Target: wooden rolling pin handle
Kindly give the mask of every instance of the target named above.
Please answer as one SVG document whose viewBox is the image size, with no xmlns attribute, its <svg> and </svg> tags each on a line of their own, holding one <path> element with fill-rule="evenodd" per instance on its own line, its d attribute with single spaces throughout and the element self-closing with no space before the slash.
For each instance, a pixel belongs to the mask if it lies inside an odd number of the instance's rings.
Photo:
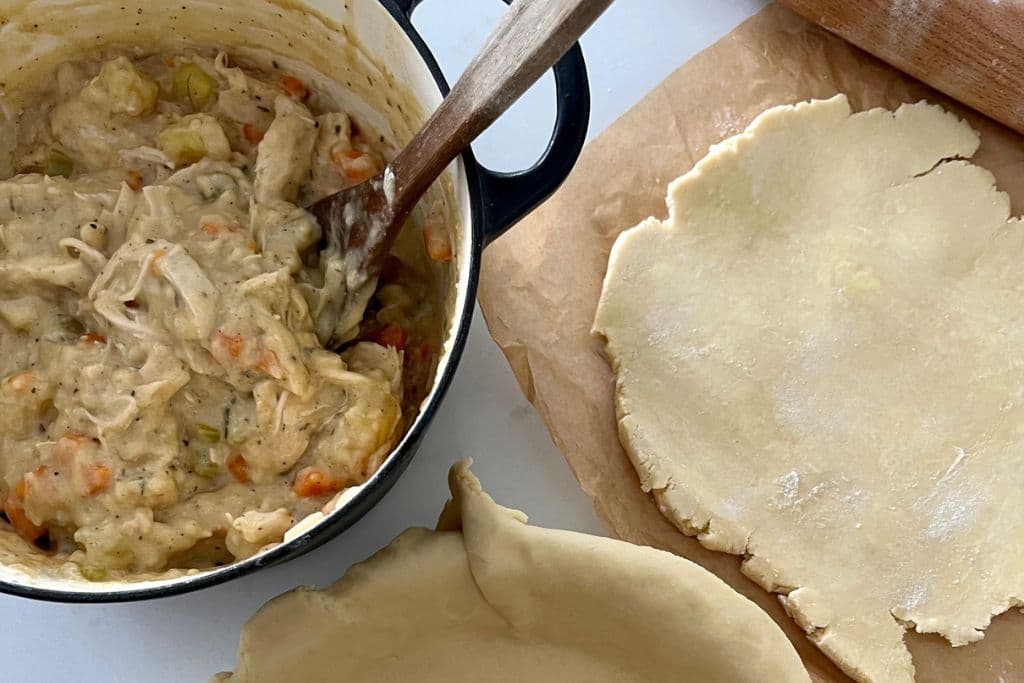
<svg viewBox="0 0 1024 683">
<path fill-rule="evenodd" d="M 905 0 L 779 0 L 786 6 L 870 53 L 955 99 L 1024 134 L 1024 0 L 929 0 L 925 2 L 909 2 Z"/>
</svg>

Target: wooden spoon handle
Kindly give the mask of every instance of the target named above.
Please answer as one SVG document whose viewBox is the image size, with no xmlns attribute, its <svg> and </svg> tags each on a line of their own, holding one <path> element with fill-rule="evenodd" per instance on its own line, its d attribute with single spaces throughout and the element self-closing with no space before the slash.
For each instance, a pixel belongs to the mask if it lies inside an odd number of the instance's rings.
<svg viewBox="0 0 1024 683">
<path fill-rule="evenodd" d="M 564 54 L 603 11 L 611 4 L 612 0 L 516 0 L 442 104 L 433 114 L 420 132 L 389 166 L 394 179 L 393 209 L 396 215 L 404 215 L 452 160 L 505 111 Z"/>
<path fill-rule="evenodd" d="M 1024 1 L 984 2 L 980 0 L 950 0 L 919 2 L 892 0 L 781 0 L 785 5 L 870 53 L 958 100 L 1020 132 L 1024 132 L 1024 13 Z"/>
</svg>

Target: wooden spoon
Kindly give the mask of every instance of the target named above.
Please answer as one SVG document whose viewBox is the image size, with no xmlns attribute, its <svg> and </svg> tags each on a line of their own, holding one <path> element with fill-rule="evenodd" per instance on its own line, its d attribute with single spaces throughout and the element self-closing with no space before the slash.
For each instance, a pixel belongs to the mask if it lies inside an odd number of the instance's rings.
<svg viewBox="0 0 1024 683">
<path fill-rule="evenodd" d="M 485 130 L 579 39 L 583 33 L 613 0 L 516 0 L 449 94 L 408 146 L 380 173 L 369 180 L 318 201 L 309 208 L 324 230 L 328 246 L 322 257 L 325 267 L 337 269 L 333 279 L 340 280 L 345 290 L 333 309 L 320 315 L 332 315 L 330 328 L 343 334 L 356 328 L 361 320 L 386 257 L 412 208 L 441 172 Z M 335 332 L 330 345 L 344 342 Z"/>
</svg>

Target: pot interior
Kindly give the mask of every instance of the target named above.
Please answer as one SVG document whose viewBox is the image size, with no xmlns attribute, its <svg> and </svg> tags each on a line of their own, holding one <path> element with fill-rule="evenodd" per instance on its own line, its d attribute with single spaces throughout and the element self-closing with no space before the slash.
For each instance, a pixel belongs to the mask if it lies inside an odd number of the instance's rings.
<svg viewBox="0 0 1024 683">
<path fill-rule="evenodd" d="M 0 38 L 6 46 L 0 60 L 0 154 L 0 178 L 12 175 L 10 153 L 16 133 L 13 115 L 34 97 L 34 84 L 49 81 L 60 63 L 90 54 L 126 53 L 136 55 L 200 48 L 225 49 L 233 59 L 267 69 L 273 60 L 323 91 L 363 127 L 377 133 L 391 153 L 405 145 L 443 98 L 434 77 L 410 38 L 376 0 L 249 0 L 243 3 L 202 0 L 33 0 L 11 0 L 0 5 Z M 454 335 L 467 311 L 472 255 L 471 207 L 465 167 L 459 159 L 429 192 L 395 248 L 405 262 L 414 263 L 429 279 L 436 295 L 435 354 L 427 367 L 404 373 L 407 387 L 401 438 L 389 458 L 421 427 L 436 379 L 451 372 Z M 43 589 L 52 597 L 94 594 L 107 598 L 174 585 L 177 591 L 196 581 L 208 582 L 213 574 L 238 572 L 240 565 L 261 564 L 270 548 L 245 561 L 221 568 L 178 570 L 100 582 L 83 581 L 74 569 L 36 549 L 0 523 L 0 581 L 9 587 Z M 428 261 L 416 223 L 423 220 L 425 207 L 441 211 L 452 238 L 455 259 L 446 265 Z M 388 461 L 363 485 L 344 490 L 320 513 L 302 520 L 284 537 L 286 543 L 345 510 L 387 467 Z"/>
</svg>

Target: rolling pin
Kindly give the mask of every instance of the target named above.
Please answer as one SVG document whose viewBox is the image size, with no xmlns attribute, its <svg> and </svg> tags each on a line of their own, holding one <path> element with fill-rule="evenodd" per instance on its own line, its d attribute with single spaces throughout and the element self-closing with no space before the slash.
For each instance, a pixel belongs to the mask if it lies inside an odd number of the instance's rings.
<svg viewBox="0 0 1024 683">
<path fill-rule="evenodd" d="M 779 0 L 783 4 L 862 49 L 953 98 L 1024 134 L 1024 0 Z"/>
</svg>

